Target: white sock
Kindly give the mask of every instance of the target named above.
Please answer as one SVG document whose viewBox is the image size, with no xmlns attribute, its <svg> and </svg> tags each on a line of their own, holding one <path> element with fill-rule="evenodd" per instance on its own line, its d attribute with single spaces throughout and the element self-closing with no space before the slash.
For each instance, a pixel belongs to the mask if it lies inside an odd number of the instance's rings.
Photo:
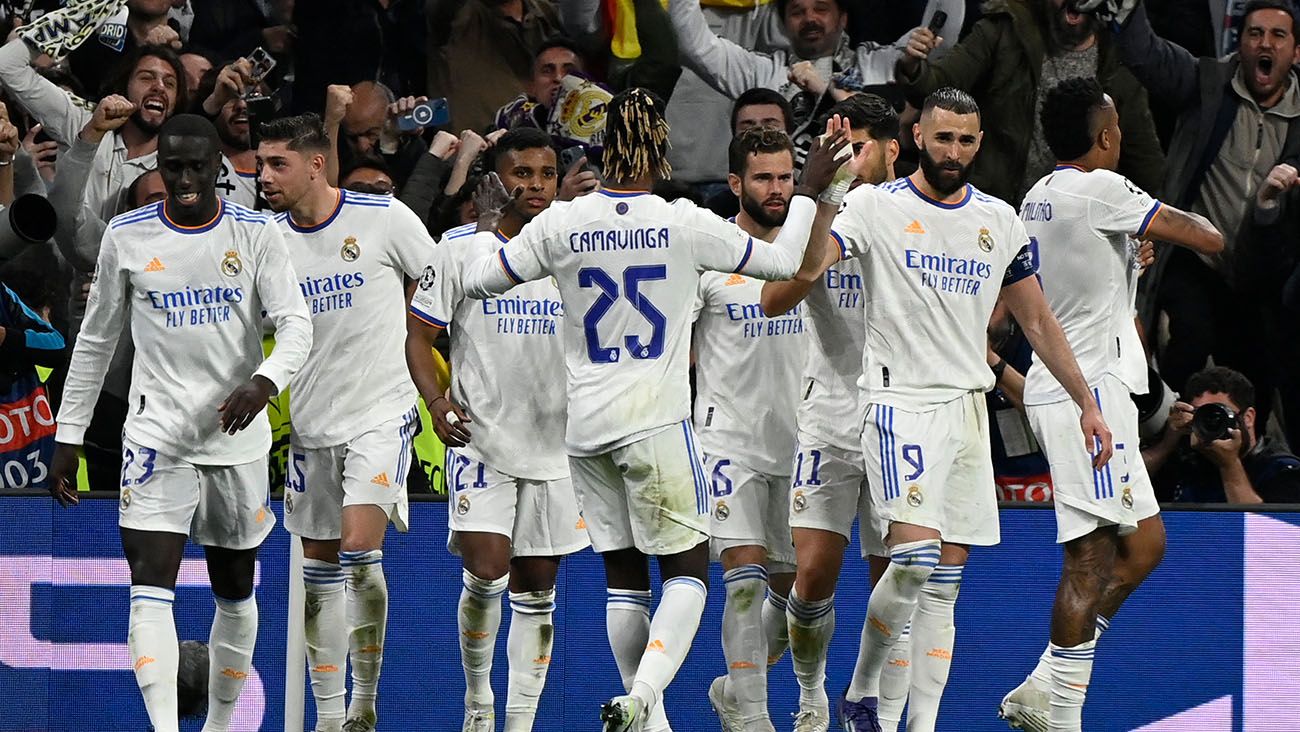
<svg viewBox="0 0 1300 732">
<path fill-rule="evenodd" d="M 835 623 L 834 596 L 822 600 L 804 601 L 792 587 L 788 602 L 787 617 L 792 665 L 800 690 L 799 709 L 829 710 L 829 704 L 824 685 L 828 645 L 833 635 Z"/>
<path fill-rule="evenodd" d="M 890 651 L 889 657 L 881 672 L 878 707 L 879 722 L 882 732 L 896 732 L 901 721 L 911 686 L 911 621 L 904 628 Z"/>
<path fill-rule="evenodd" d="M 308 558 L 303 561 L 304 584 L 306 593 L 304 630 L 311 687 L 316 706 L 317 729 L 340 728 L 345 718 L 345 677 L 348 649 L 348 635 L 346 615 L 345 573 L 339 564 Z"/>
<path fill-rule="evenodd" d="M 862 630 L 859 653 L 853 677 L 846 698 L 851 701 L 878 697 L 881 671 L 902 629 L 912 618 L 922 589 L 939 560 L 941 544 L 938 538 L 895 545 L 890 550 L 890 563 L 880 580 L 872 589 L 867 610 L 867 617 Z"/>
<path fill-rule="evenodd" d="M 147 585 L 132 585 L 130 591 L 130 609 L 128 643 L 137 682 L 142 694 L 148 715 L 155 732 L 178 732 L 177 678 L 179 662 L 179 646 L 173 614 L 174 591 Z"/>
<path fill-rule="evenodd" d="M 664 582 L 662 596 L 650 622 L 649 639 L 642 656 L 629 694 L 640 699 L 647 709 L 659 705 L 664 691 L 686 658 L 698 629 L 707 598 L 707 588 L 703 581 L 693 577 L 678 576 Z"/>
<path fill-rule="evenodd" d="M 1051 652 L 1052 646 L 1049 641 L 1036 666 L 1030 675 L 1031 680 L 1041 689 L 1049 689 L 1052 683 L 1051 664 Z M 1099 641 L 1103 633 L 1109 629 L 1110 621 L 1102 615 L 1096 617 L 1094 641 Z"/>
<path fill-rule="evenodd" d="M 202 732 L 227 732 L 239 696 L 251 667 L 258 627 L 258 608 L 254 594 L 242 600 L 215 599 L 216 608 L 209 638 L 209 696 L 207 716 Z"/>
<path fill-rule="evenodd" d="M 501 597 L 508 587 L 509 574 L 494 580 L 483 580 L 465 569 L 462 575 L 463 587 L 458 606 L 458 619 L 461 654 L 466 683 L 465 708 L 489 712 L 494 711 L 494 697 L 490 677 L 496 640 L 501 620 Z"/>
<path fill-rule="evenodd" d="M 762 608 L 762 617 L 764 632 L 767 642 L 768 656 L 767 661 L 769 668 L 779 662 L 781 658 L 789 646 L 789 627 L 787 617 L 788 602 L 787 598 L 774 593 L 770 587 Z"/>
<path fill-rule="evenodd" d="M 359 717 L 375 721 L 377 688 L 381 670 L 387 617 L 388 595 L 382 567 L 382 550 L 370 550 L 355 552 L 340 552 L 340 565 L 346 574 L 346 613 L 349 632 L 349 656 L 351 664 L 352 692 L 347 712 L 349 718 Z"/>
<path fill-rule="evenodd" d="M 509 681 L 505 709 L 506 713 L 505 732 L 530 732 L 533 728 L 539 701 L 551 660 L 554 630 L 553 620 L 556 592 L 552 590 L 508 594 L 513 614 L 508 632 L 507 649 L 509 664 Z"/>
<path fill-rule="evenodd" d="M 651 596 L 650 590 L 630 590 L 607 588 L 606 617 L 607 637 L 619 671 L 624 690 L 630 691 L 635 677 L 638 665 L 649 641 Z M 647 719 L 646 732 L 668 730 L 668 724 L 662 702 L 652 709 Z"/>
<path fill-rule="evenodd" d="M 737 703 L 742 720 L 748 723 L 768 719 L 766 674 L 768 654 L 763 622 L 763 598 L 767 587 L 768 573 L 762 565 L 751 564 L 738 567 L 724 573 L 723 577 L 726 595 L 722 624 L 722 643 L 728 671 L 728 690 Z"/>
<path fill-rule="evenodd" d="M 1090 679 L 1096 642 L 1092 640 L 1072 647 L 1050 646 L 1052 675 L 1049 729 L 1053 732 L 1080 732 L 1082 711 L 1087 689 Z"/>
<path fill-rule="evenodd" d="M 922 588 L 917 607 L 912 620 L 912 676 L 909 696 L 907 732 L 933 732 L 936 726 L 940 703 L 949 675 L 955 639 L 954 611 L 961 584 L 963 567 L 959 565 L 938 565 Z"/>
</svg>

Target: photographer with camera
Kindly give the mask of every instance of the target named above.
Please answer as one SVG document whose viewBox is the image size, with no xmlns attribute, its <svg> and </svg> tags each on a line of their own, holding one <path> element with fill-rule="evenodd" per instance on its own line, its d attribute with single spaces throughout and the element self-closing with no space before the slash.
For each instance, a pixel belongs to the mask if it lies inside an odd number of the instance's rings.
<svg viewBox="0 0 1300 732">
<path fill-rule="evenodd" d="M 1255 387 L 1239 372 L 1223 367 L 1209 367 L 1188 378 L 1185 394 L 1187 400 L 1174 402 L 1164 433 L 1156 443 L 1144 449 L 1142 455 L 1155 484 L 1157 496 L 1163 501 L 1206 503 L 1226 502 L 1239 504 L 1300 502 L 1300 461 L 1283 443 L 1268 436 L 1256 437 Z"/>
</svg>

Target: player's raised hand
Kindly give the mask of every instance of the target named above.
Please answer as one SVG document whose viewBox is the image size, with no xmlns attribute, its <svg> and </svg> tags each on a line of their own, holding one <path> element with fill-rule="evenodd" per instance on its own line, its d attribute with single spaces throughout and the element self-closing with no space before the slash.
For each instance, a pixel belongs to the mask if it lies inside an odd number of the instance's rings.
<svg viewBox="0 0 1300 732">
<path fill-rule="evenodd" d="M 79 458 L 77 447 L 70 444 L 56 443 L 49 475 L 49 489 L 51 496 L 65 508 L 80 503 L 77 494 L 77 477 Z"/>
<path fill-rule="evenodd" d="M 601 184 L 595 172 L 587 167 L 588 158 L 584 155 L 575 161 L 566 171 L 558 191 L 557 200 L 570 201 L 597 190 Z"/>
<path fill-rule="evenodd" d="M 814 139 L 803 167 L 796 193 L 803 193 L 815 196 L 820 194 L 831 185 L 844 162 L 843 154 L 850 143 L 848 123 L 837 114 L 827 121 L 826 133 Z M 843 188 L 847 191 L 847 185 Z"/>
<path fill-rule="evenodd" d="M 1104 420 L 1099 406 L 1091 402 L 1089 408 L 1084 411 L 1080 418 L 1080 424 L 1085 437 L 1085 447 L 1093 458 L 1093 468 L 1099 469 L 1106 465 L 1113 454 L 1113 443 L 1112 434 Z"/>
<path fill-rule="evenodd" d="M 256 417 L 265 409 L 269 400 L 276 392 L 276 387 L 269 379 L 256 374 L 245 384 L 235 389 L 222 403 L 218 408 L 220 422 L 223 433 L 233 435 L 249 426 Z"/>
<path fill-rule="evenodd" d="M 473 197 L 474 206 L 479 216 L 477 231 L 491 231 L 495 230 L 506 207 L 521 195 L 523 191 L 522 186 L 516 187 L 514 191 L 507 190 L 496 172 L 490 172 L 483 176 L 475 190 Z"/>
<path fill-rule="evenodd" d="M 462 408 L 445 397 L 438 397 L 429 407 L 429 411 L 434 423 L 435 432 L 444 445 L 451 447 L 464 447 L 471 439 L 471 434 L 467 426 L 472 420 Z"/>
</svg>

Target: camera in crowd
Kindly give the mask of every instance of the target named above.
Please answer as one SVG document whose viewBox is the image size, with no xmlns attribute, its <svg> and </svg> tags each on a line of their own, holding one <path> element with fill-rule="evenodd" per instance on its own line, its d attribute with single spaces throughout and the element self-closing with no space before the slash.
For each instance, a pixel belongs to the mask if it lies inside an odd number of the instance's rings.
<svg viewBox="0 0 1300 732">
<path fill-rule="evenodd" d="M 1208 442 L 1231 439 L 1230 430 L 1235 429 L 1241 429 L 1240 418 L 1227 406 L 1220 403 L 1207 403 L 1195 409 L 1192 421 L 1192 430 L 1201 442 Z"/>
</svg>

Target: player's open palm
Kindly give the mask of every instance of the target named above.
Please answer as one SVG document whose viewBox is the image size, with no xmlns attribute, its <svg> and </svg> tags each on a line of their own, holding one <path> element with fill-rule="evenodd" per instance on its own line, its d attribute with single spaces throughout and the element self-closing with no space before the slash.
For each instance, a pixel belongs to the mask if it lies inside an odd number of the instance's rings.
<svg viewBox="0 0 1300 732">
<path fill-rule="evenodd" d="M 77 494 L 77 477 L 79 458 L 77 448 L 71 444 L 56 443 L 51 465 L 49 480 L 49 490 L 52 496 L 64 508 L 77 504 L 79 500 Z"/>
<path fill-rule="evenodd" d="M 1112 433 L 1103 418 L 1099 407 L 1094 406 L 1082 414 L 1080 418 L 1080 424 L 1085 437 L 1086 447 L 1093 456 L 1093 465 L 1095 469 L 1099 469 L 1106 465 L 1113 454 L 1113 442 Z"/>
<path fill-rule="evenodd" d="M 222 432 L 233 435 L 249 426 L 256 417 L 265 409 L 270 398 L 276 391 L 274 384 L 268 379 L 256 374 L 252 379 L 232 392 L 218 408 Z"/>
<path fill-rule="evenodd" d="M 462 408 L 444 397 L 435 400 L 429 411 L 433 420 L 435 431 L 441 441 L 448 447 L 464 447 L 471 439 L 471 434 L 467 426 L 472 420 Z"/>
<path fill-rule="evenodd" d="M 808 188 L 819 193 L 823 191 L 831 184 L 844 161 L 840 155 L 849 144 L 849 126 L 846 120 L 842 120 L 839 115 L 834 115 L 827 123 L 826 133 L 814 139 L 803 168 L 799 186 Z"/>
</svg>

